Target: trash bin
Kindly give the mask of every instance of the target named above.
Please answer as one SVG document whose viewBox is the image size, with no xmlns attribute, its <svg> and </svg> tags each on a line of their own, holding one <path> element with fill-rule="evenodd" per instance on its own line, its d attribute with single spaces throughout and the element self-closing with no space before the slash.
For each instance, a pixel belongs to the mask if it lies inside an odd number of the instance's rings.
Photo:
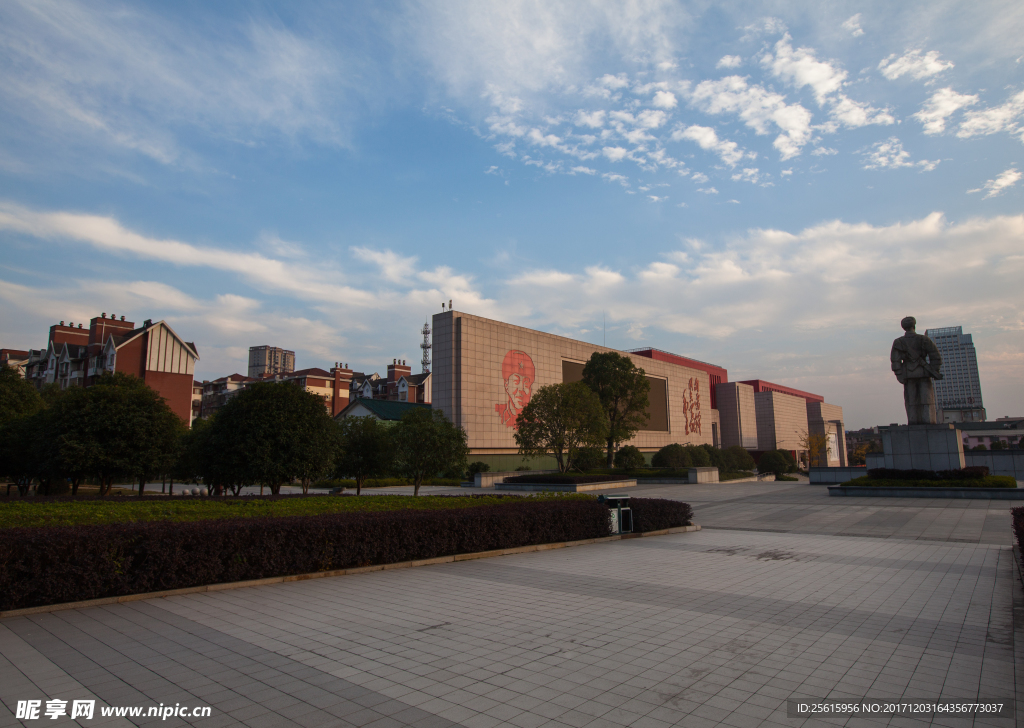
<svg viewBox="0 0 1024 728">
<path fill-rule="evenodd" d="M 627 533 L 632 533 L 633 529 L 631 510 L 629 506 L 629 496 L 603 496 L 599 496 L 599 501 L 605 503 L 610 509 L 611 534 L 616 535 Z"/>
</svg>

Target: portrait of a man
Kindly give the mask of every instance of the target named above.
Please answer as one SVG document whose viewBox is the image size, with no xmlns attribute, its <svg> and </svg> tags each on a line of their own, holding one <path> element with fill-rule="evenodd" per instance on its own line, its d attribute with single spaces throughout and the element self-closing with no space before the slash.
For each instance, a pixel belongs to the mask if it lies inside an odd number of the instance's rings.
<svg viewBox="0 0 1024 728">
<path fill-rule="evenodd" d="M 535 379 L 535 368 L 531 357 L 523 351 L 511 350 L 506 353 L 502 363 L 502 378 L 504 383 L 505 397 L 505 403 L 495 405 L 495 410 L 506 427 L 515 428 L 518 417 L 522 410 L 530 400 Z"/>
</svg>

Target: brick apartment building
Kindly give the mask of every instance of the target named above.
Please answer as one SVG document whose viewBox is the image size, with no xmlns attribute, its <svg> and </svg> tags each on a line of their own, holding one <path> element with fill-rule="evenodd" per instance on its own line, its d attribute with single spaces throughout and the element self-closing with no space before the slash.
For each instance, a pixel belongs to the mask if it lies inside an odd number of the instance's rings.
<svg viewBox="0 0 1024 728">
<path fill-rule="evenodd" d="M 194 405 L 193 380 L 194 366 L 199 357 L 194 343 L 185 341 L 165 322 L 147 320 L 138 328 L 130 321 L 104 313 L 90 321 L 87 329 L 80 324 L 61 322 L 50 327 L 46 349 L 30 350 L 24 365 L 26 379 L 40 389 L 53 383 L 64 389 L 71 386 L 90 386 L 104 373 L 121 372 L 137 376 L 164 398 L 172 410 L 186 423 L 191 423 Z"/>
</svg>

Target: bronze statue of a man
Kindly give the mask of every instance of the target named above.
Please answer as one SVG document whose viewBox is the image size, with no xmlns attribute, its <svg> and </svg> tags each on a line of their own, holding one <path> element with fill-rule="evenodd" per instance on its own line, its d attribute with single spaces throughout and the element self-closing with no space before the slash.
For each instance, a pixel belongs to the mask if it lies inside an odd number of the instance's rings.
<svg viewBox="0 0 1024 728">
<path fill-rule="evenodd" d="M 891 352 L 891 366 L 899 382 L 904 385 L 904 400 L 909 424 L 936 424 L 936 412 L 933 379 L 943 379 L 940 369 L 942 361 L 938 349 L 928 336 L 915 333 L 916 319 L 912 317 L 906 317 L 900 323 L 906 333 L 893 341 Z"/>
</svg>

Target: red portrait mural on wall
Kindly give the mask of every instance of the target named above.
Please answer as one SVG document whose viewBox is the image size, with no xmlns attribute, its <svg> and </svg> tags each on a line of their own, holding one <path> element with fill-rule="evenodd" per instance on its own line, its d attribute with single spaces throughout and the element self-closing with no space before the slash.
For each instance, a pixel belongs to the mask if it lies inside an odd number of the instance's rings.
<svg viewBox="0 0 1024 728">
<path fill-rule="evenodd" d="M 502 363 L 502 378 L 504 383 L 505 397 L 505 403 L 495 405 L 495 410 L 506 427 L 515 428 L 518 416 L 525 406 L 530 400 L 535 379 L 535 366 L 530 356 L 523 351 L 511 350 L 506 353 Z"/>
</svg>

